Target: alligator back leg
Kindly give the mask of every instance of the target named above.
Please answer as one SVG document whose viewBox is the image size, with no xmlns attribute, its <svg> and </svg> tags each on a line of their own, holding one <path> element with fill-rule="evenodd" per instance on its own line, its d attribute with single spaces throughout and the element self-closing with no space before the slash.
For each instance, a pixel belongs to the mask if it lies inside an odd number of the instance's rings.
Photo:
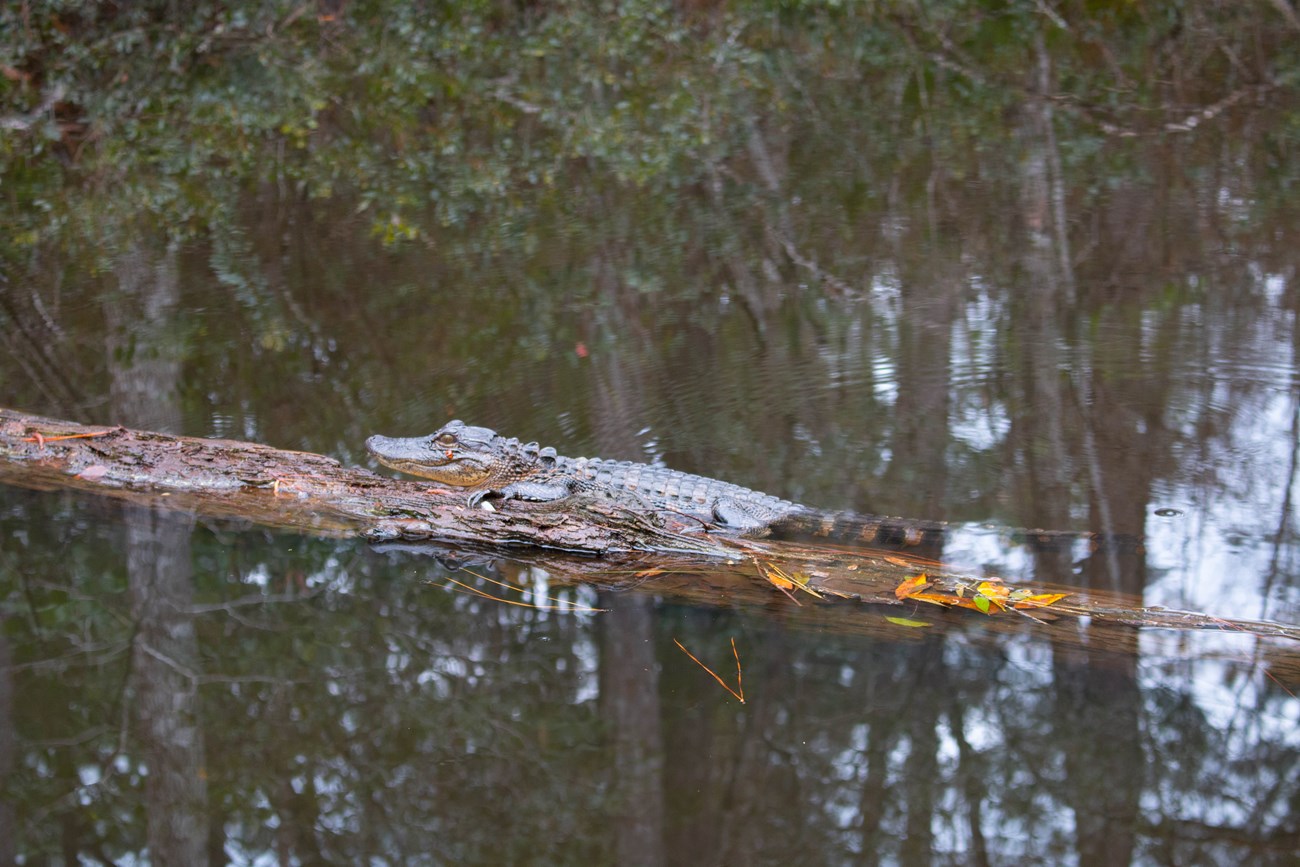
<svg viewBox="0 0 1300 867">
<path fill-rule="evenodd" d="M 745 536 L 756 537 L 766 536 L 770 530 L 770 524 L 773 516 L 761 514 L 759 510 L 731 497 L 720 496 L 713 502 L 712 511 L 715 521 L 725 529 Z"/>
</svg>

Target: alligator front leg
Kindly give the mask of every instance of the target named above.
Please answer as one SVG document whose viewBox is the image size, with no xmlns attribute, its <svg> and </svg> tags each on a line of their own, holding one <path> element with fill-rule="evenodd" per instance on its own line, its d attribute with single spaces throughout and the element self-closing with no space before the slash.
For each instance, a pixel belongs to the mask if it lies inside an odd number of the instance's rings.
<svg viewBox="0 0 1300 867">
<path fill-rule="evenodd" d="M 502 500 L 517 499 L 538 502 L 551 502 L 570 496 L 574 488 L 574 480 L 558 480 L 550 482 L 535 482 L 527 481 L 515 482 L 498 489 L 489 489 L 472 492 L 467 501 L 470 508 L 475 508 L 486 499 L 498 499 Z"/>
</svg>

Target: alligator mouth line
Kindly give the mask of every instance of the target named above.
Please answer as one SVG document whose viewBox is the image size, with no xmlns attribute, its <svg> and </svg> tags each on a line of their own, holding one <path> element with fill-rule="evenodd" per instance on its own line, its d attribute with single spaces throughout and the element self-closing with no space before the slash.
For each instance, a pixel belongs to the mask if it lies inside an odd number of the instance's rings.
<svg viewBox="0 0 1300 867">
<path fill-rule="evenodd" d="M 407 460 L 386 458 L 381 455 L 376 455 L 380 463 L 397 471 L 433 480 L 445 484 L 461 487 L 471 487 L 485 483 L 491 475 L 490 470 L 473 462 L 455 459 L 439 463 L 434 463 L 421 460 Z"/>
<path fill-rule="evenodd" d="M 459 487 L 470 487 L 484 483 L 491 476 L 491 470 L 473 456 L 456 453 L 453 449 L 421 448 L 417 457 L 396 453 L 393 445 L 402 445 L 401 441 L 375 435 L 366 441 L 366 448 L 381 464 L 393 470 Z M 401 450 L 409 453 L 410 448 Z"/>
</svg>

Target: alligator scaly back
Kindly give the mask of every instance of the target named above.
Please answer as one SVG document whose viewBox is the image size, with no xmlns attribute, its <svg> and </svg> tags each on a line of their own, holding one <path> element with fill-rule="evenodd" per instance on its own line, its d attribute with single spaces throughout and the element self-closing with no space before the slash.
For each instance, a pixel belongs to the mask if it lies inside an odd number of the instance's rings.
<svg viewBox="0 0 1300 867">
<path fill-rule="evenodd" d="M 773 522 L 801 508 L 792 502 L 723 481 L 643 463 L 559 456 L 554 449 L 504 437 L 487 428 L 469 426 L 455 420 L 427 437 L 406 438 L 370 437 L 366 447 L 385 466 L 444 483 L 473 489 L 468 502 L 473 506 L 490 499 L 520 499 L 544 502 L 558 500 L 583 491 L 595 491 L 620 496 L 652 512 L 670 512 L 700 520 L 728 532 L 744 535 L 765 535 Z"/>
<path fill-rule="evenodd" d="M 633 509 L 652 515 L 670 513 L 698 520 L 710 528 L 742 536 L 809 537 L 871 547 L 893 548 L 938 545 L 949 528 L 945 523 L 821 511 L 732 483 L 649 464 L 596 458 L 570 458 L 558 455 L 555 449 L 499 435 L 489 428 L 470 426 L 456 419 L 429 436 L 410 438 L 369 437 L 366 448 L 383 464 L 394 469 L 469 490 L 468 503 L 472 508 L 493 500 L 557 501 L 583 492 L 618 497 Z M 1056 531 L 1023 531 L 1028 538 L 1067 537 L 1073 540 L 1088 535 Z"/>
</svg>

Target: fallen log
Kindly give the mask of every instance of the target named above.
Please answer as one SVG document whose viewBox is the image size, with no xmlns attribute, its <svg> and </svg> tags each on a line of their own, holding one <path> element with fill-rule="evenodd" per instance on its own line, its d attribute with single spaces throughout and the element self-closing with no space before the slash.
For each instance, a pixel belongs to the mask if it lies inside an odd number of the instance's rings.
<svg viewBox="0 0 1300 867">
<path fill-rule="evenodd" d="M 187 437 L 116 427 L 94 427 L 0 408 L 0 482 L 38 489 L 68 488 L 207 516 L 243 518 L 262 525 L 329 536 L 365 536 L 373 540 L 426 539 L 494 546 L 529 546 L 597 556 L 643 551 L 677 552 L 710 557 L 735 557 L 735 553 L 704 533 L 687 533 L 671 519 L 647 518 L 605 497 L 569 497 L 563 504 L 511 503 L 508 512 L 468 508 L 464 492 L 385 477 L 361 468 L 343 466 L 326 456 L 231 440 Z"/>
<path fill-rule="evenodd" d="M 648 517 L 600 496 L 576 496 L 552 503 L 511 502 L 502 511 L 469 508 L 463 491 L 381 476 L 322 455 L 232 440 L 186 437 L 115 427 L 89 426 L 0 408 L 0 482 L 40 490 L 71 489 L 201 516 L 241 519 L 270 527 L 332 537 L 362 536 L 372 541 L 413 540 L 480 550 L 524 547 L 585 556 L 585 562 L 568 558 L 560 570 L 573 578 L 604 586 L 651 582 L 655 590 L 699 601 L 763 604 L 785 595 L 806 617 L 825 618 L 828 608 L 844 602 L 922 608 L 931 622 L 957 623 L 965 610 L 981 612 L 985 628 L 1004 631 L 1066 618 L 1087 617 L 1093 624 L 1238 631 L 1262 637 L 1300 639 L 1300 626 L 1224 619 L 1205 614 L 1148 608 L 1120 595 L 1061 588 L 1010 589 L 996 579 L 981 579 L 945 570 L 942 565 L 882 552 L 709 535 L 696 523 L 668 516 Z M 630 554 L 652 559 L 638 559 L 634 571 L 627 568 Z"/>
</svg>

